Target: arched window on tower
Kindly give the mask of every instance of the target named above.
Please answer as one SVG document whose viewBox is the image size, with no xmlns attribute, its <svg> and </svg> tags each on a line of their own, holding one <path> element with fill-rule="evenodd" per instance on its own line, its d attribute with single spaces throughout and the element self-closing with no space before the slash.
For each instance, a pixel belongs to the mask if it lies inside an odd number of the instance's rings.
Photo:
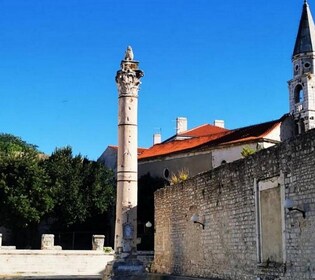
<svg viewBox="0 0 315 280">
<path fill-rule="evenodd" d="M 300 103 L 304 101 L 304 93 L 303 88 L 301 84 L 298 84 L 295 88 L 294 94 L 295 102 L 296 103 Z"/>
</svg>

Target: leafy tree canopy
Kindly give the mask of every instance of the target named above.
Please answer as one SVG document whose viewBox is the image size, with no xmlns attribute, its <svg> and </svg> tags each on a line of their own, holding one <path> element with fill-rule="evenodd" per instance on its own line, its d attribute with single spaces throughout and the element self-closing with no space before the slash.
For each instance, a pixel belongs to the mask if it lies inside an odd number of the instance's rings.
<svg viewBox="0 0 315 280">
<path fill-rule="evenodd" d="M 49 178 L 42 166 L 37 154 L 33 152 L 29 153 L 23 153 L 18 156 L 0 156 L 0 216 L 1 224 L 13 228 L 19 228 L 26 227 L 31 224 L 38 224 L 43 217 L 53 208 L 54 204 L 51 195 L 51 190 L 49 187 Z"/>
<path fill-rule="evenodd" d="M 114 204 L 114 176 L 113 172 L 107 169 L 99 163 L 91 161 L 80 155 L 73 156 L 71 147 L 56 149 L 54 153 L 44 162 L 45 168 L 51 180 L 51 187 L 54 191 L 54 200 L 56 204 L 54 214 L 61 226 L 68 226 L 77 223 L 83 222 L 94 214 L 101 214 L 108 210 L 109 207 Z"/>
<path fill-rule="evenodd" d="M 8 155 L 8 154 L 19 153 L 29 151 L 34 151 L 38 152 L 37 147 L 38 146 L 34 145 L 28 143 L 24 141 L 19 137 L 9 134 L 4 133 L 0 133 L 0 150 L 1 154 Z"/>
<path fill-rule="evenodd" d="M 71 147 L 56 149 L 54 153 L 49 157 L 41 157 L 35 145 L 28 144 L 18 137 L 8 134 L 0 134 L 0 220 L 1 224 L 13 229 L 22 228 L 37 225 L 46 217 L 51 217 L 56 218 L 60 226 L 68 226 L 77 223 L 83 222 L 88 218 L 95 214 L 101 214 L 107 211 L 114 203 L 115 194 L 114 191 L 114 174 L 102 165 L 79 155 L 73 156 Z"/>
</svg>

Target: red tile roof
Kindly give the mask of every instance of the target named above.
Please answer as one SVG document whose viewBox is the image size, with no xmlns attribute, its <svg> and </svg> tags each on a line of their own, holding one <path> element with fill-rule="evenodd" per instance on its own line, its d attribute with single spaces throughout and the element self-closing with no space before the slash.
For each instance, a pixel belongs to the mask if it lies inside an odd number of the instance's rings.
<svg viewBox="0 0 315 280">
<path fill-rule="evenodd" d="M 219 133 L 207 136 L 204 136 L 192 138 L 184 140 L 174 140 L 169 142 L 158 144 L 155 145 L 145 151 L 139 156 L 139 160 L 143 159 L 148 158 L 165 155 L 188 150 L 200 146 L 216 139 L 222 136 L 230 131 L 226 131 L 228 132 Z"/>
<path fill-rule="evenodd" d="M 138 155 L 141 155 L 145 150 L 146 152 L 147 148 L 138 148 Z"/>
<path fill-rule="evenodd" d="M 188 131 L 188 135 L 190 132 L 192 137 L 193 134 L 198 135 L 198 132 L 203 136 L 199 136 L 188 139 L 182 140 L 176 140 L 160 143 L 162 144 L 157 144 L 146 150 L 139 156 L 139 160 L 143 160 L 147 159 L 191 150 L 196 148 L 218 146 L 226 145 L 261 139 L 263 138 L 276 127 L 281 124 L 282 119 L 278 120 L 272 121 L 264 123 L 241 128 L 233 130 L 229 130 L 221 128 L 218 128 L 222 131 L 215 133 L 211 133 L 211 131 L 209 135 L 202 135 L 206 130 L 212 131 L 212 126 L 208 125 L 209 127 L 205 125 L 199 127 L 195 129 Z"/>
<path fill-rule="evenodd" d="M 224 132 L 229 130 L 227 129 L 216 126 L 208 124 L 204 124 L 195 128 L 185 131 L 179 134 L 179 136 L 190 137 L 196 137 L 205 136 L 209 135 Z"/>
<path fill-rule="evenodd" d="M 268 135 L 271 131 L 279 125 L 280 125 L 282 121 L 282 117 L 281 119 L 254 125 L 241 128 L 233 130 L 216 141 L 214 141 L 210 144 L 214 145 L 218 145 L 236 143 L 248 141 L 253 140 L 261 139 Z"/>
</svg>

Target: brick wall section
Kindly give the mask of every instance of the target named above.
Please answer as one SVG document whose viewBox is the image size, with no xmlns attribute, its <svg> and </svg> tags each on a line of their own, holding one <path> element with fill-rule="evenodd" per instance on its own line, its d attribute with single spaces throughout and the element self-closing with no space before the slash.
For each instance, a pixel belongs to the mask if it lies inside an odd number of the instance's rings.
<svg viewBox="0 0 315 280">
<path fill-rule="evenodd" d="M 190 276 L 215 277 L 226 279 L 269 279 L 315 279 L 315 130 L 311 131 L 292 140 L 259 152 L 245 159 L 234 162 L 197 176 L 181 184 L 160 189 L 155 194 L 155 253 L 154 268 L 155 272 Z M 257 232 L 256 225 L 257 219 L 255 193 L 256 186 L 254 182 L 281 175 L 283 179 L 283 183 L 285 190 L 285 197 L 289 197 L 300 205 L 304 204 L 307 213 L 305 220 L 299 212 L 286 210 L 283 218 L 285 222 L 285 242 L 284 251 L 287 261 L 283 264 L 271 264 L 259 265 L 257 257 Z M 194 224 L 189 220 L 194 213 L 198 213 L 205 224 L 204 231 L 201 225 Z"/>
</svg>

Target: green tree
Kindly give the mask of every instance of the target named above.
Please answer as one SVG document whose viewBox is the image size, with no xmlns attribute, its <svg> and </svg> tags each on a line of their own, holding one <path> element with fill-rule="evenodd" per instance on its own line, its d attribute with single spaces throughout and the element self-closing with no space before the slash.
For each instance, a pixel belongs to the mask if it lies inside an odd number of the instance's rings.
<svg viewBox="0 0 315 280">
<path fill-rule="evenodd" d="M 38 152 L 37 147 L 37 146 L 28 143 L 24 141 L 19 137 L 17 137 L 13 135 L 4 133 L 0 133 L 0 153 L 2 156 L 5 155 L 11 155 L 23 152 L 29 151 L 33 151 Z"/>
<path fill-rule="evenodd" d="M 114 203 L 114 177 L 113 173 L 100 164 L 89 160 L 79 155 L 73 156 L 71 147 L 67 147 L 58 149 L 45 161 L 45 168 L 51 180 L 51 187 L 54 191 L 54 199 L 56 206 L 54 210 L 54 215 L 58 222 L 59 227 L 69 226 L 77 223 L 81 223 L 93 215 L 101 214 L 108 210 L 110 206 Z"/>
<path fill-rule="evenodd" d="M 114 187 L 115 183 L 113 173 L 100 164 L 78 155 L 73 156 L 71 147 L 58 149 L 49 157 L 40 153 L 35 146 L 27 143 L 18 137 L 8 134 L 0 134 L 0 225 L 10 228 L 20 236 L 25 237 L 29 236 L 28 245 L 34 245 L 30 237 L 36 237 L 36 230 L 40 222 L 48 218 L 55 218 L 56 226 L 65 227 L 84 222 L 89 218 L 105 213 L 114 203 L 115 199 Z M 21 242 L 20 247 L 27 245 Z"/>
<path fill-rule="evenodd" d="M 53 207 L 53 201 L 51 195 L 51 190 L 49 187 L 49 178 L 44 170 L 41 166 L 38 158 L 35 153 L 24 153 L 23 155 L 12 157 L 0 157 L 0 211 L 1 223 L 12 228 L 17 228 L 26 227 L 32 224 L 38 224 L 43 216 L 49 212 Z"/>
<path fill-rule="evenodd" d="M 33 232 L 37 227 L 41 220 L 52 210 L 54 205 L 52 197 L 52 193 L 50 187 L 49 178 L 41 164 L 42 161 L 39 156 L 39 153 L 35 146 L 28 144 L 19 138 L 8 134 L 0 134 L 0 217 L 1 225 L 5 226 L 16 232 Z M 28 238 L 27 242 L 31 244 L 32 240 Z M 27 236 L 31 237 L 32 233 Z"/>
</svg>

